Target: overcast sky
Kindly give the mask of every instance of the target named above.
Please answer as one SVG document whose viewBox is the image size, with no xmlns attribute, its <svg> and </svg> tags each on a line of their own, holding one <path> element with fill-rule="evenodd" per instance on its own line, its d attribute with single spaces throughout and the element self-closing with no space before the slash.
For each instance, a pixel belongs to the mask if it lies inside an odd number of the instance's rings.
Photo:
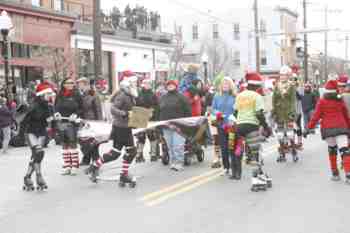
<svg viewBox="0 0 350 233">
<path fill-rule="evenodd" d="M 163 20 L 176 18 L 176 13 L 186 11 L 187 14 L 191 13 L 198 14 L 198 10 L 207 12 L 209 11 L 213 12 L 225 10 L 232 8 L 251 8 L 253 4 L 253 0 L 170 0 L 102 0 L 102 8 L 107 10 L 117 5 L 121 10 L 128 4 L 134 6 L 137 4 L 145 7 L 150 10 L 157 10 L 160 14 Z M 349 15 L 350 15 L 350 0 L 307 0 L 308 4 L 308 28 L 319 28 L 325 26 L 325 8 L 327 4 L 330 11 L 328 15 L 328 23 L 330 28 L 339 28 L 350 31 Z M 341 57 L 345 57 L 345 32 L 333 32 L 329 34 L 329 53 L 334 56 Z M 303 14 L 302 0 L 259 0 L 259 6 L 276 6 L 278 5 L 285 6 L 299 13 L 299 26 L 301 26 L 303 21 L 302 12 Z M 310 51 L 314 53 L 324 52 L 324 34 L 309 34 L 310 43 L 309 41 Z"/>
</svg>

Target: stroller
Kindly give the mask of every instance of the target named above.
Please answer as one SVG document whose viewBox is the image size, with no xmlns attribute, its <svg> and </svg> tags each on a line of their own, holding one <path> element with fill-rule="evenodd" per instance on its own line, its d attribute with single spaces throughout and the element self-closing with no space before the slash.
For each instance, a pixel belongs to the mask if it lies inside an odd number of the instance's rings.
<svg viewBox="0 0 350 233">
<path fill-rule="evenodd" d="M 203 117 L 197 117 L 195 118 L 188 118 L 179 120 L 175 120 L 171 122 L 173 124 L 177 126 L 181 129 L 181 133 L 186 139 L 185 145 L 184 162 L 184 166 L 190 166 L 192 163 L 194 158 L 196 157 L 198 162 L 203 162 L 205 155 L 202 146 L 207 146 L 210 138 L 209 131 L 209 127 L 207 118 Z M 170 160 L 167 145 L 162 135 L 161 138 L 161 148 L 162 153 L 161 160 L 164 165 L 168 165 Z"/>
</svg>

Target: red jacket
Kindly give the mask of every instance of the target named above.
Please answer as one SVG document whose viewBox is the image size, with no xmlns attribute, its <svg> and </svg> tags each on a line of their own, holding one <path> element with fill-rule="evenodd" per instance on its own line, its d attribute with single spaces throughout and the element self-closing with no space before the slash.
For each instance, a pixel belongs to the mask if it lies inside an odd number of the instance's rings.
<svg viewBox="0 0 350 233">
<path fill-rule="evenodd" d="M 192 112 L 192 117 L 199 116 L 201 116 L 202 109 L 201 102 L 201 97 L 197 95 L 196 96 L 192 96 L 192 95 L 189 91 L 185 91 L 187 92 L 184 92 L 184 95 L 187 99 L 191 106 Z"/>
<path fill-rule="evenodd" d="M 314 113 L 309 123 L 308 124 L 308 128 L 310 129 L 315 128 L 316 125 L 319 120 L 321 120 L 321 128 L 323 129 L 340 128 L 346 128 L 344 129 L 350 128 L 350 119 L 348 115 L 348 112 L 346 107 L 344 101 L 335 100 L 329 99 L 325 99 L 321 98 L 318 102 Z"/>
</svg>

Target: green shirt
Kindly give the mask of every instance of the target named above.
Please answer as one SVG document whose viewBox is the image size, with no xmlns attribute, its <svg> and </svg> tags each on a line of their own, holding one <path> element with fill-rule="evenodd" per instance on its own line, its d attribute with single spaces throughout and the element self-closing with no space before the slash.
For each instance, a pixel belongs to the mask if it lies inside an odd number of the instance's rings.
<svg viewBox="0 0 350 233">
<path fill-rule="evenodd" d="M 262 96 L 256 92 L 254 91 L 246 90 L 244 91 L 238 95 L 235 104 L 235 109 L 236 109 L 238 113 L 237 118 L 237 123 L 240 124 L 250 124 L 259 125 L 259 122 L 256 116 L 256 112 L 260 110 L 264 110 L 264 101 Z"/>
</svg>

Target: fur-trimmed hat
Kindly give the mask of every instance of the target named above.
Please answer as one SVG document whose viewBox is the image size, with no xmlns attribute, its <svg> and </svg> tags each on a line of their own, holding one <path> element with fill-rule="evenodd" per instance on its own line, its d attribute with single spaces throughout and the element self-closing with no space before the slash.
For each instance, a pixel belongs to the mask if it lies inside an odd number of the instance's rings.
<svg viewBox="0 0 350 233">
<path fill-rule="evenodd" d="M 326 81 L 328 82 L 326 83 L 324 92 L 327 93 L 337 93 L 338 91 L 338 84 L 336 80 L 328 80 L 330 81 Z"/>
<path fill-rule="evenodd" d="M 349 79 L 347 75 L 343 74 L 339 76 L 337 80 L 338 86 L 346 86 L 347 83 Z"/>
<path fill-rule="evenodd" d="M 45 83 L 43 83 L 39 84 L 36 88 L 36 96 L 41 96 L 45 94 L 54 94 L 54 92 L 51 86 Z"/>
<path fill-rule="evenodd" d="M 246 80 L 248 84 L 255 85 L 259 86 L 263 84 L 263 79 L 259 73 L 255 72 L 250 72 L 252 73 L 247 73 L 245 77 Z"/>
</svg>

